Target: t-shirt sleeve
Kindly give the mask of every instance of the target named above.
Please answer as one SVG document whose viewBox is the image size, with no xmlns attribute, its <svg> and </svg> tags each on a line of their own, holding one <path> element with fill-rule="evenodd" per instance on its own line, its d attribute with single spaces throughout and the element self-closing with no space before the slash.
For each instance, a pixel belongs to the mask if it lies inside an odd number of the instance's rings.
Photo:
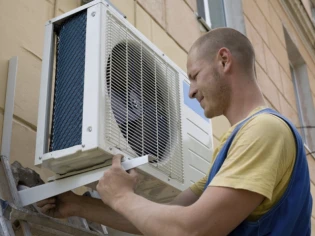
<svg viewBox="0 0 315 236">
<path fill-rule="evenodd" d="M 208 175 L 204 177 L 197 182 L 190 186 L 190 188 L 194 194 L 195 193 L 198 196 L 200 197 L 202 195 L 205 185 L 206 184 Z"/>
<path fill-rule="evenodd" d="M 228 155 L 221 168 L 208 186 L 217 186 L 248 190 L 254 192 L 261 194 L 270 200 L 272 199 L 273 191 L 277 183 L 277 175 L 280 169 L 288 168 L 282 164 L 285 163 L 292 163 L 288 160 L 283 161 L 286 156 L 284 150 L 288 148 L 287 145 L 291 145 L 293 143 L 286 140 L 294 136 L 287 137 L 289 127 L 279 118 L 269 114 L 264 114 L 254 117 L 249 121 L 240 129 L 232 143 L 228 152 Z"/>
</svg>

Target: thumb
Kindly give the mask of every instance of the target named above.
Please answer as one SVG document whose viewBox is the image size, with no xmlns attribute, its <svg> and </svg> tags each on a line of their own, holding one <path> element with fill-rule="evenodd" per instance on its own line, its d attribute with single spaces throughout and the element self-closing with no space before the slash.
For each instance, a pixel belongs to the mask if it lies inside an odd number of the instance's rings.
<svg viewBox="0 0 315 236">
<path fill-rule="evenodd" d="M 130 176 L 136 178 L 138 175 L 137 171 L 134 169 L 130 169 L 129 172 Z"/>
</svg>

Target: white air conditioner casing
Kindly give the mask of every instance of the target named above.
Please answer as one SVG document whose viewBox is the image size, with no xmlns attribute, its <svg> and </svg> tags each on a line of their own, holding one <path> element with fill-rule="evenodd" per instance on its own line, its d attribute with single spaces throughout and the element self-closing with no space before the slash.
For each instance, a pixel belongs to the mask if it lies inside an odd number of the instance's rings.
<svg viewBox="0 0 315 236">
<path fill-rule="evenodd" d="M 185 73 L 132 25 L 112 6 L 105 1 L 98 0 L 92 2 L 49 21 L 46 25 L 45 40 L 40 95 L 36 149 L 35 164 L 49 169 L 60 176 L 103 164 L 115 154 L 122 154 L 129 159 L 148 154 L 155 156 L 155 160 L 149 164 L 139 167 L 140 172 L 154 180 L 165 183 L 181 191 L 185 189 L 205 175 L 209 169 L 213 145 L 211 125 L 211 121 L 205 118 L 198 102 L 188 98 L 189 82 Z M 79 51 L 74 44 L 74 49 L 68 53 L 62 52 L 71 48 L 71 40 L 66 38 L 73 31 L 75 35 L 79 32 L 72 28 L 83 24 L 75 22 L 76 17 L 86 20 L 86 32 L 83 40 L 85 44 L 84 58 L 75 54 Z M 64 148 L 61 139 L 70 135 L 75 128 L 80 134 L 80 140 L 74 145 Z M 74 97 L 77 101 L 82 94 L 81 109 L 78 113 L 74 112 L 76 108 L 70 100 Z M 80 113 L 80 123 L 71 121 Z M 77 61 L 81 65 L 76 70 L 71 67 Z M 79 96 L 71 94 L 81 89 L 83 93 Z M 64 127 L 65 120 L 70 122 Z M 82 83 L 76 81 L 82 77 Z M 68 85 L 69 91 L 64 89 Z"/>
</svg>

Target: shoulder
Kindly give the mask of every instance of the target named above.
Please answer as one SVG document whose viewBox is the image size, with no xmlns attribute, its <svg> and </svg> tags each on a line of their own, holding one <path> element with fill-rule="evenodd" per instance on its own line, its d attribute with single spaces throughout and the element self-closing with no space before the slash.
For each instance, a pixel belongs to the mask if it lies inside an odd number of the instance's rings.
<svg viewBox="0 0 315 236">
<path fill-rule="evenodd" d="M 236 138 L 242 138 L 248 139 L 253 141 L 256 140 L 263 140 L 267 142 L 281 141 L 287 141 L 291 140 L 294 144 L 294 137 L 292 132 L 290 128 L 286 122 L 280 118 L 274 115 L 270 114 L 261 114 L 256 116 L 255 116 L 245 123 L 240 129 L 238 133 Z"/>
<path fill-rule="evenodd" d="M 242 156 L 246 154 L 246 156 L 250 155 L 250 156 L 264 160 L 276 159 L 282 162 L 287 162 L 286 166 L 292 162 L 295 158 L 296 149 L 295 138 L 290 128 L 286 122 L 280 118 L 271 114 L 261 114 L 253 117 L 242 126 L 236 135 L 233 141 L 229 150 L 229 156 L 237 157 Z"/>
<path fill-rule="evenodd" d="M 271 114 L 260 114 L 247 121 L 241 128 L 236 135 L 230 147 L 226 158 L 212 185 L 244 189 L 261 194 L 270 200 L 271 199 L 275 188 L 286 172 L 292 165 L 295 159 L 295 140 L 292 131 L 285 121 Z"/>
</svg>

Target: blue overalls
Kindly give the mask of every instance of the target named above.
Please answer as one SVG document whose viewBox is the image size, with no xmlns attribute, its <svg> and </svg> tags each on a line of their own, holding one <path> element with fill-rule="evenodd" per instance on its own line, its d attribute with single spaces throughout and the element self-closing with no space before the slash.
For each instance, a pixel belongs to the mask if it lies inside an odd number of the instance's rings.
<svg viewBox="0 0 315 236">
<path fill-rule="evenodd" d="M 259 114 L 266 113 L 274 115 L 284 120 L 291 129 L 295 137 L 297 154 L 292 174 L 286 191 L 276 205 L 261 217 L 258 221 L 254 222 L 244 221 L 230 233 L 230 235 L 241 236 L 253 235 L 258 236 L 272 235 L 277 236 L 301 236 L 310 235 L 311 230 L 312 198 L 310 191 L 310 180 L 308 166 L 306 156 L 302 139 L 295 127 L 290 121 L 275 111 L 269 108 L 260 111 L 238 124 L 223 146 L 216 159 L 209 174 L 209 177 L 205 189 L 207 188 L 209 184 L 221 167 L 225 159 L 235 136 L 242 126 L 251 118 Z"/>
</svg>

